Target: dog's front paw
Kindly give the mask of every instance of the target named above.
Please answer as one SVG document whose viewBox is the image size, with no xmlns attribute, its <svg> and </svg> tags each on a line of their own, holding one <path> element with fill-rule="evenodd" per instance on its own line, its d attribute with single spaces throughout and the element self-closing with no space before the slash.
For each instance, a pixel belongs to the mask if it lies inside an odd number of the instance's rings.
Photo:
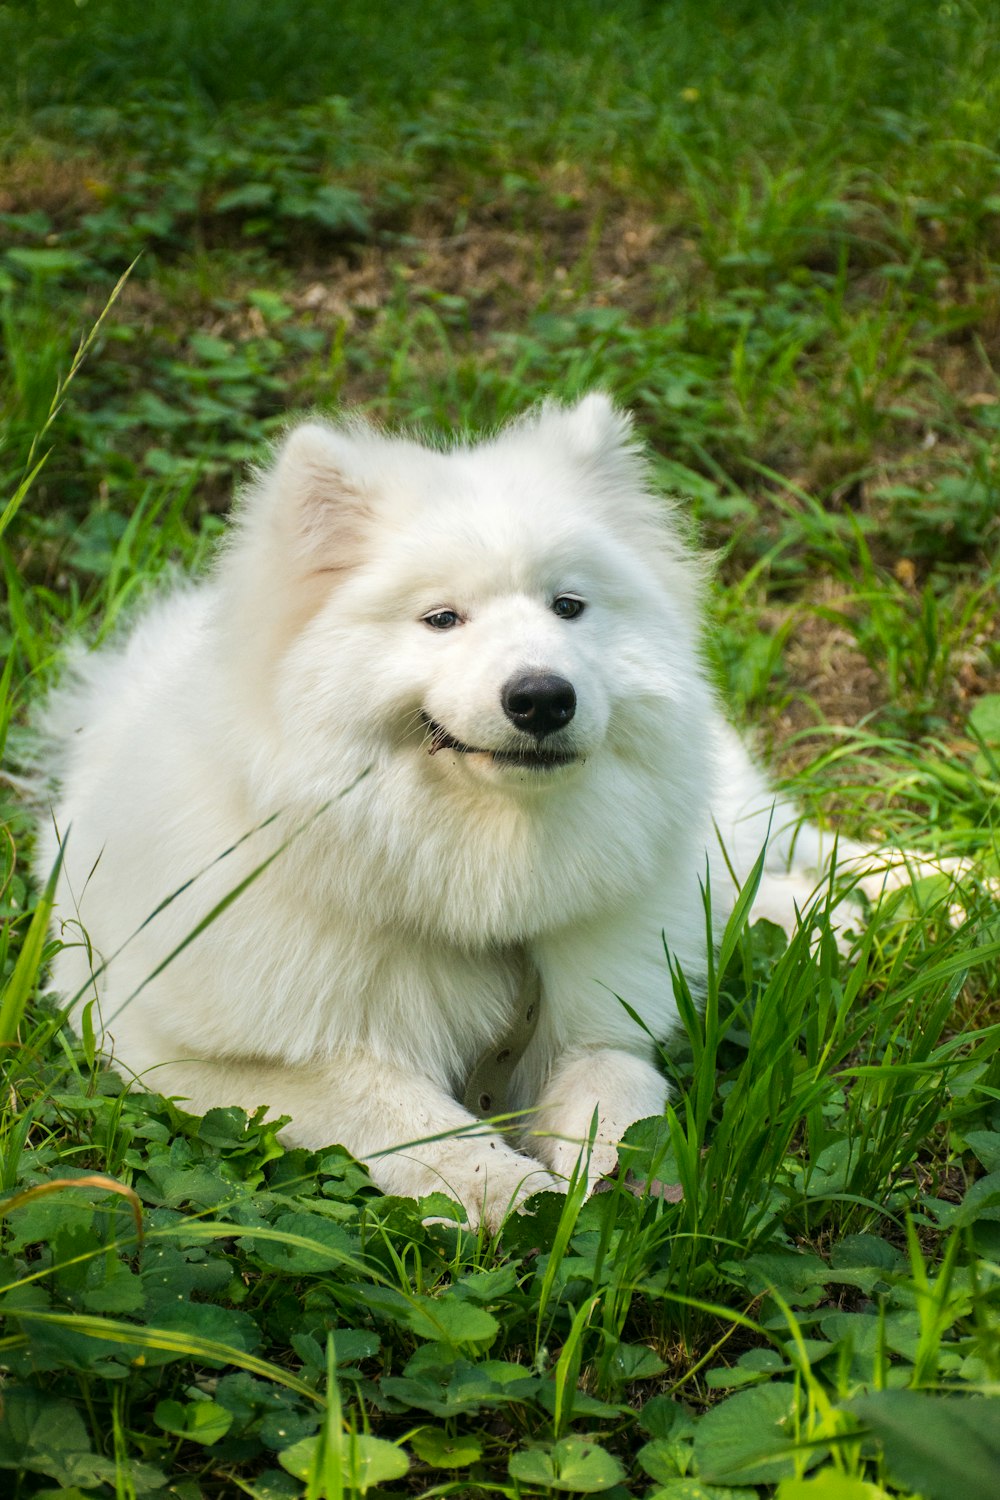
<svg viewBox="0 0 1000 1500">
<path fill-rule="evenodd" d="M 554 1074 L 535 1113 L 531 1128 L 532 1148 L 555 1174 L 568 1179 L 585 1173 L 588 1193 L 617 1169 L 620 1143 L 630 1125 L 638 1120 L 662 1114 L 667 1088 L 663 1078 L 649 1060 L 615 1048 L 593 1048 L 567 1058 Z"/>
<path fill-rule="evenodd" d="M 570 1179 L 574 1173 L 586 1171 L 588 1192 L 592 1192 L 598 1182 L 616 1171 L 618 1164 L 618 1145 L 610 1141 L 598 1139 L 591 1143 L 585 1137 L 574 1139 L 553 1139 L 547 1142 L 546 1157 L 554 1172 L 563 1178 Z"/>
<path fill-rule="evenodd" d="M 497 1232 L 508 1215 L 519 1208 L 530 1197 L 539 1192 L 565 1192 L 566 1184 L 535 1159 L 512 1152 L 506 1152 L 497 1159 L 480 1158 L 461 1166 L 461 1170 L 450 1173 L 443 1189 L 456 1198 L 465 1210 L 469 1227 L 475 1229 L 482 1225 L 492 1233 Z"/>
<path fill-rule="evenodd" d="M 538 1160 L 514 1151 L 498 1136 L 490 1138 L 460 1139 L 437 1143 L 433 1150 L 423 1152 L 420 1159 L 397 1152 L 368 1162 L 374 1179 L 383 1191 L 419 1199 L 443 1192 L 460 1206 L 453 1221 L 475 1230 L 482 1224 L 491 1232 L 497 1232 L 506 1217 L 529 1197 L 538 1192 L 565 1192 L 566 1185 Z"/>
</svg>

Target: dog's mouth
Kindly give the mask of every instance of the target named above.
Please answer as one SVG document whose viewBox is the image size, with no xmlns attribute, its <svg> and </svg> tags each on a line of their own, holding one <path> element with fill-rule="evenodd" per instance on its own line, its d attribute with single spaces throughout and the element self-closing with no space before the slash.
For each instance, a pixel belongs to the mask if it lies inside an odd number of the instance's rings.
<svg viewBox="0 0 1000 1500">
<path fill-rule="evenodd" d="M 496 765 L 543 771 L 571 765 L 579 758 L 575 753 L 539 744 L 537 748 L 528 746 L 500 748 L 480 747 L 469 745 L 455 738 L 441 725 L 424 714 L 423 720 L 427 738 L 426 742 L 428 753 L 432 756 L 445 749 L 462 754 L 489 757 Z"/>
</svg>

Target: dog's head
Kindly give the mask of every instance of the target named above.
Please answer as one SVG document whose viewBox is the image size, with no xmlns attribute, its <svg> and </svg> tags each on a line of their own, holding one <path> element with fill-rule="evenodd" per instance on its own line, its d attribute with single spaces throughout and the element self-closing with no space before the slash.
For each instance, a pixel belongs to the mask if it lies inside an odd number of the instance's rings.
<svg viewBox="0 0 1000 1500">
<path fill-rule="evenodd" d="M 259 675 L 261 696 L 275 704 L 282 733 L 315 763 L 326 756 L 342 776 L 345 739 L 355 744 L 359 758 L 410 757 L 428 777 L 536 791 L 562 782 L 602 756 L 661 762 L 664 740 L 681 741 L 703 713 L 705 690 L 697 656 L 697 574 L 663 500 L 652 495 L 629 421 L 600 394 L 568 409 L 549 404 L 483 442 L 442 451 L 353 422 L 339 428 L 310 422 L 294 430 L 245 502 L 222 568 L 228 623 L 243 646 L 242 672 Z"/>
</svg>

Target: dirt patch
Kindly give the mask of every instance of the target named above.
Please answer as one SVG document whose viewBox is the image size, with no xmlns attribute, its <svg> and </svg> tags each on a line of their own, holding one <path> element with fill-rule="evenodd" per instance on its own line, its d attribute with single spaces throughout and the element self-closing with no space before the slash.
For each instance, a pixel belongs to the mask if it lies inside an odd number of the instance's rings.
<svg viewBox="0 0 1000 1500">
<path fill-rule="evenodd" d="M 836 619 L 837 612 L 851 613 L 851 602 L 839 580 L 820 578 L 808 588 L 795 610 L 795 623 L 782 654 L 787 676 L 787 698 L 769 721 L 770 759 L 783 773 L 794 774 L 815 759 L 817 752 L 830 746 L 828 726 L 855 728 L 870 719 L 877 730 L 880 717 L 893 705 L 898 715 L 900 694 L 895 702 L 886 675 L 863 653 L 849 625 Z M 971 619 L 967 629 L 947 646 L 947 673 L 926 705 L 936 724 L 934 733 L 948 739 L 956 753 L 972 755 L 976 749 L 968 733 L 967 720 L 972 705 L 984 694 L 1000 692 L 1000 619 L 995 610 L 985 608 Z M 787 611 L 764 607 L 757 628 L 766 633 L 778 630 L 787 618 Z M 913 584 L 912 572 L 905 559 L 897 565 L 897 580 L 905 586 Z"/>
<path fill-rule="evenodd" d="M 778 717 L 778 731 L 784 740 L 825 724 L 853 726 L 886 705 L 885 682 L 864 657 L 847 626 L 838 624 L 826 614 L 803 609 L 798 612 L 795 626 L 789 637 L 784 654 L 792 695 Z M 831 582 L 818 591 L 821 597 L 813 602 L 824 610 L 838 607 L 837 586 Z M 807 745 L 792 747 L 804 764 L 814 753 Z M 767 610 L 761 626 L 768 629 Z"/>
<path fill-rule="evenodd" d="M 521 328 L 539 308 L 581 305 L 619 307 L 640 324 L 662 312 L 664 267 L 675 264 L 688 280 L 698 273 L 696 244 L 668 229 L 649 208 L 593 193 L 564 207 L 534 199 L 520 209 L 510 202 L 471 206 L 458 200 L 418 208 L 404 232 L 384 232 L 371 242 L 331 246 L 325 255 L 313 253 L 294 266 L 264 266 L 250 253 L 219 258 L 220 279 L 177 275 L 150 281 L 135 276 L 121 296 L 120 311 L 145 328 L 187 320 L 188 327 L 239 340 L 265 331 L 261 313 L 246 303 L 246 293 L 263 285 L 265 276 L 306 326 L 364 334 L 379 313 L 402 302 L 408 312 L 426 305 L 448 324 L 451 337 L 474 351 L 479 341 L 504 330 Z M 83 177 L 73 190 L 87 194 Z"/>
<path fill-rule="evenodd" d="M 441 206 L 420 212 L 408 232 L 310 266 L 304 273 L 304 290 L 291 299 L 295 307 L 323 319 L 343 320 L 349 330 L 400 295 L 420 296 L 434 305 L 447 298 L 465 306 L 468 332 L 476 336 L 515 326 L 545 301 L 587 301 L 589 305 L 619 307 L 640 320 L 662 301 L 657 277 L 668 257 L 694 253 L 694 241 L 684 246 L 649 211 L 595 197 L 562 210 L 538 205 L 531 214 L 489 211 L 459 230 L 454 224 L 468 217 L 464 211 L 443 212 Z"/>
<path fill-rule="evenodd" d="M 43 212 L 58 226 L 71 225 L 81 214 L 94 211 L 100 204 L 105 187 L 102 164 L 97 157 L 77 154 L 55 154 L 40 147 L 19 152 L 3 162 L 3 173 L 0 185 L 0 214 Z"/>
</svg>

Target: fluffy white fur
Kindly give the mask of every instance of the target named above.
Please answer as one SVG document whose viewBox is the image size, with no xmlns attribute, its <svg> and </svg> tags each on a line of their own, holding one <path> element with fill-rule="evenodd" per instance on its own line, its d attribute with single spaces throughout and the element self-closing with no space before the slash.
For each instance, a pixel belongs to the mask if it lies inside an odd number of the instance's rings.
<svg viewBox="0 0 1000 1500">
<path fill-rule="evenodd" d="M 56 912 L 63 939 L 53 983 L 80 1006 L 97 995 L 105 1048 L 122 1070 L 199 1108 L 234 1102 L 292 1115 L 289 1137 L 311 1147 L 344 1142 L 386 1190 L 417 1196 L 442 1188 L 492 1225 L 529 1192 L 563 1185 L 598 1114 L 591 1180 L 612 1166 L 623 1129 L 662 1108 L 665 1089 L 649 1040 L 614 997 L 623 996 L 657 1038 L 668 1038 L 676 1019 L 663 941 L 694 983 L 706 970 L 703 882 L 709 863 L 716 915 L 725 918 L 737 880 L 744 879 L 772 830 L 757 910 L 788 926 L 813 892 L 824 854 L 818 835 L 775 799 L 717 709 L 699 657 L 699 573 L 648 480 L 627 419 L 597 394 L 568 410 L 549 405 L 487 441 L 442 452 L 356 424 L 297 427 L 246 497 L 211 578 L 161 598 L 119 647 L 92 655 L 49 705 L 62 789 L 39 858 L 45 873 L 66 839 Z M 517 1149 L 493 1128 L 419 1144 L 474 1122 L 457 1100 L 476 1058 L 504 1033 L 525 958 L 537 966 L 544 987 L 540 1026 L 514 1077 L 511 1108 L 532 1108 Z M 493 757 L 529 743 L 500 705 L 503 685 L 527 670 L 559 675 L 576 689 L 575 717 L 545 739 L 575 759 L 537 768 Z M 269 858 L 268 868 L 186 947 L 185 939 L 217 904 Z M 576 618 L 559 618 L 552 604 L 568 594 L 586 605 Z M 428 720 L 474 752 L 436 745 Z M 452 629 L 433 628 L 427 615 L 455 612 Z"/>
</svg>

